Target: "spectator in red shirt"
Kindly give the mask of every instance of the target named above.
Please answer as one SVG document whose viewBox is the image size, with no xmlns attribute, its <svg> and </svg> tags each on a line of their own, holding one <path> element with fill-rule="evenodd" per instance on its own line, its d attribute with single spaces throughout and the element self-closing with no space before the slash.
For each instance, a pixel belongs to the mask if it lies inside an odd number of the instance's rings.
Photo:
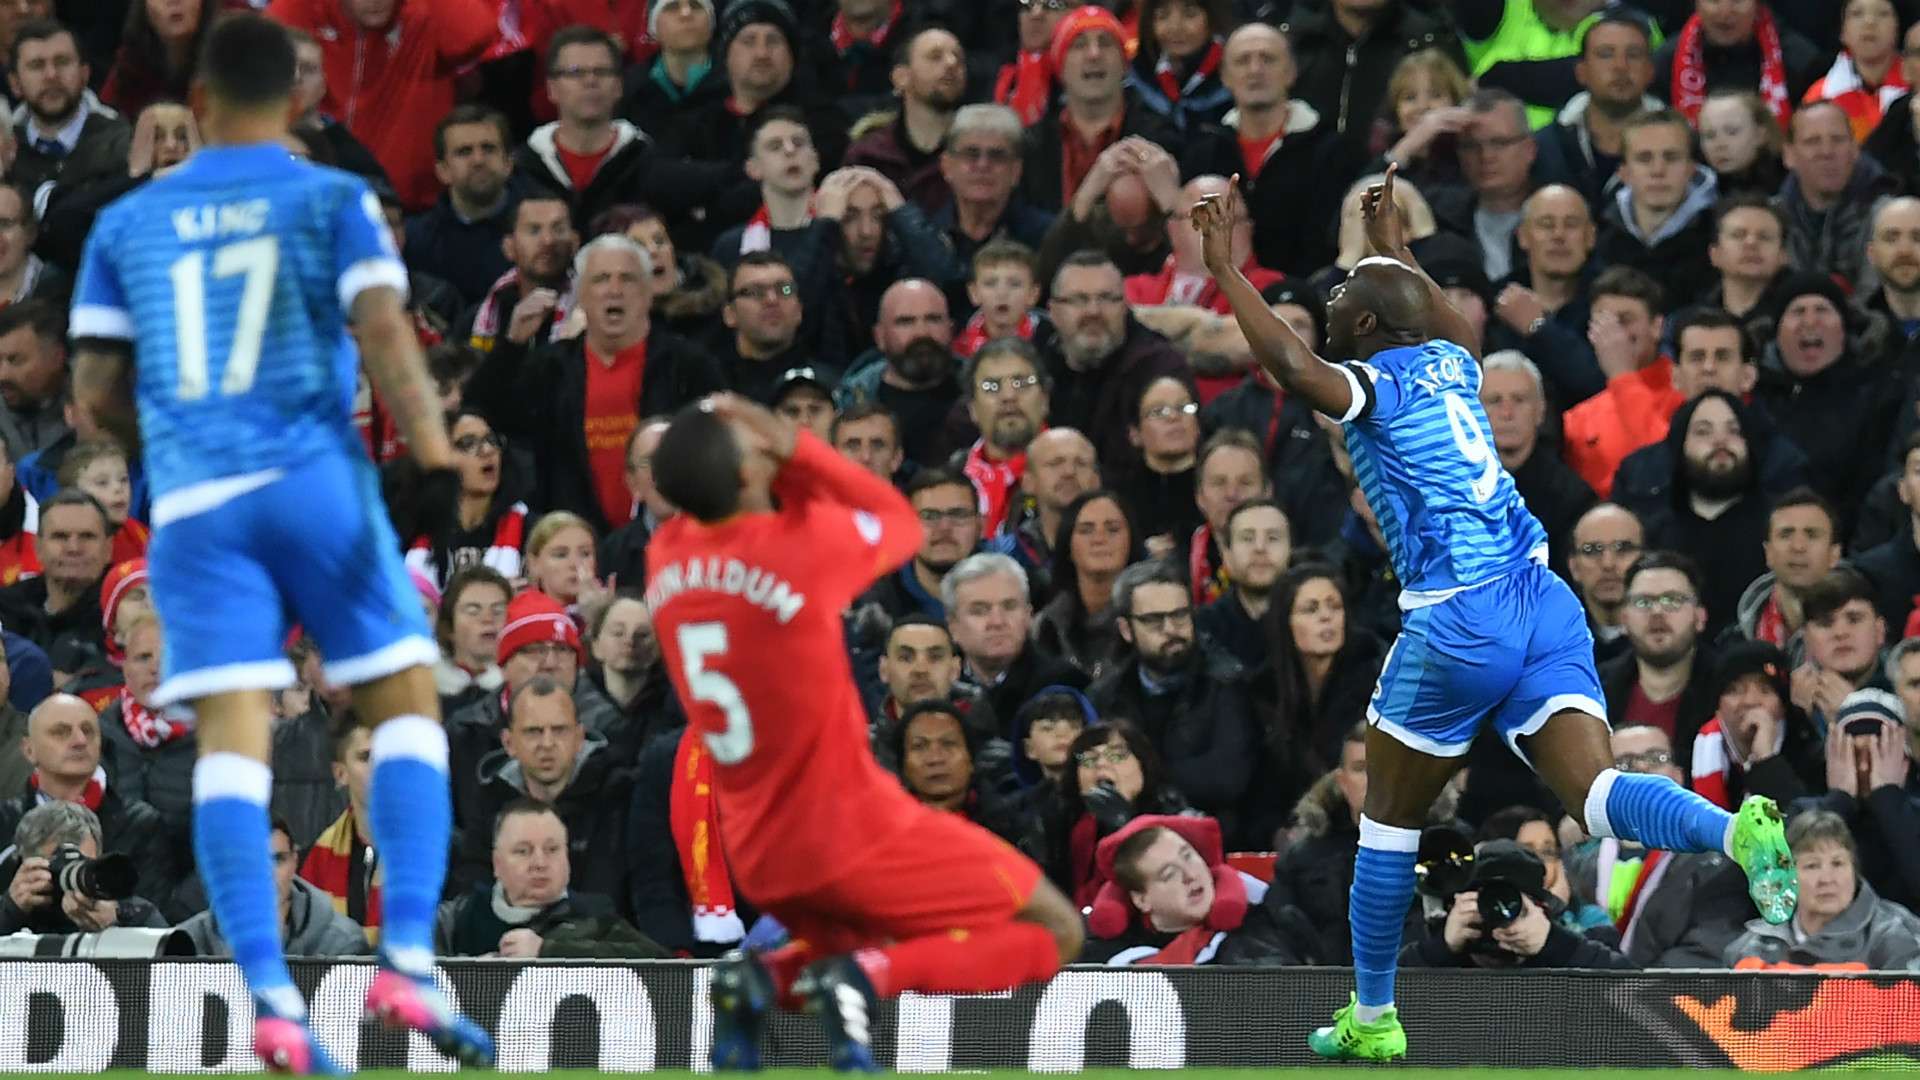
<svg viewBox="0 0 1920 1080">
<path fill-rule="evenodd" d="M 432 128 L 455 103 L 455 75 L 483 54 L 497 37 L 497 14 L 491 4 L 473 0 L 272 0 L 267 15 L 313 34 L 321 43 L 328 91 L 321 108 L 345 124 L 378 157 L 408 210 L 419 211 L 431 205 L 441 189 L 434 172 Z"/>
</svg>

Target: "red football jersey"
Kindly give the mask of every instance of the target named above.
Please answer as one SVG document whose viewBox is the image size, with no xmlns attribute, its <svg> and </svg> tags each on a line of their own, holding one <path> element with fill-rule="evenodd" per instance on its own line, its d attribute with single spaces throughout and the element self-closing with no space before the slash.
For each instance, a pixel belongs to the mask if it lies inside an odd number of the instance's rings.
<svg viewBox="0 0 1920 1080">
<path fill-rule="evenodd" d="M 772 486 L 780 508 L 707 525 L 680 514 L 656 530 L 647 549 L 648 601 L 665 664 L 691 724 L 702 734 L 715 759 L 715 795 L 728 867 L 746 895 L 761 905 L 809 890 L 844 873 L 862 843 L 883 838 L 912 819 L 919 806 L 872 757 L 864 708 L 852 677 L 841 615 L 856 596 L 919 550 L 923 531 L 908 501 L 894 488 L 805 431 Z"/>
</svg>

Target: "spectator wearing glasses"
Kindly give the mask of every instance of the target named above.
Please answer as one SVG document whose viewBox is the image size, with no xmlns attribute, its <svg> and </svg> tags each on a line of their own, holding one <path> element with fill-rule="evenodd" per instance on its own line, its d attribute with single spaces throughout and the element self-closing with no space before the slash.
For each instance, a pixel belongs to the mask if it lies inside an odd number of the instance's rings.
<svg viewBox="0 0 1920 1080">
<path fill-rule="evenodd" d="M 1154 532 L 1142 542 L 1160 558 L 1172 553 L 1204 522 L 1195 499 L 1200 427 L 1200 406 L 1194 386 L 1185 378 L 1166 376 L 1149 383 L 1137 404 L 1129 434 L 1135 450 L 1118 486 L 1129 508 Z"/>
<path fill-rule="evenodd" d="M 1042 245 L 1055 215 L 1036 208 L 1017 193 L 1024 168 L 1020 152 L 1025 131 L 1017 114 L 1005 105 L 972 104 L 962 106 L 954 115 L 940 152 L 939 169 L 952 198 L 931 211 L 930 224 L 948 240 L 958 265 L 972 265 L 975 256 L 990 243 L 1006 239 L 1036 250 Z"/>
<path fill-rule="evenodd" d="M 1126 719 L 1103 717 L 1102 722 L 1085 727 L 1071 744 L 1068 760 L 1070 769 L 1055 815 L 1041 823 L 1040 836 L 1033 841 L 1034 854 L 1049 876 L 1083 909 L 1091 905 L 1107 879 L 1097 870 L 1098 841 L 1122 829 L 1132 818 L 1144 814 L 1178 814 L 1194 812 L 1172 782 L 1156 746 L 1140 728 Z"/>
<path fill-rule="evenodd" d="M 1428 194 L 1432 209 L 1442 228 L 1476 240 L 1480 265 L 1488 282 L 1506 279 L 1514 267 L 1514 234 L 1522 219 L 1524 203 L 1536 187 L 1530 176 L 1537 150 L 1527 122 L 1524 104 L 1509 91 L 1483 87 L 1468 98 L 1464 106 L 1473 116 L 1457 144 L 1466 186 L 1438 190 Z"/>
<path fill-rule="evenodd" d="M 855 140 L 845 154 L 844 165 L 871 167 L 887 178 L 909 199 L 931 214 L 947 204 L 952 197 L 940 151 L 946 143 L 967 89 L 966 51 L 959 39 L 944 26 L 927 25 L 901 34 L 895 44 L 889 78 L 898 110 L 892 121 Z"/>
<path fill-rule="evenodd" d="M 1709 618 L 1701 600 L 1701 573 L 1693 560 L 1673 552 L 1651 551 L 1641 555 L 1626 573 L 1622 616 L 1631 654 L 1612 660 L 1600 669 L 1601 683 L 1609 708 L 1608 721 L 1616 727 L 1651 726 L 1665 732 L 1674 745 L 1687 747 L 1714 711 L 1714 660 L 1702 635 Z"/>
<path fill-rule="evenodd" d="M 966 412 L 979 436 L 957 462 L 981 497 L 983 535 L 996 536 L 1002 531 L 1025 474 L 1028 447 L 1043 429 L 1049 408 L 1049 388 L 1038 353 L 1026 342 L 1014 337 L 985 342 L 967 361 L 960 380 L 967 396 Z"/>
<path fill-rule="evenodd" d="M 1194 620 L 1195 607 L 1182 573 L 1165 561 L 1143 561 L 1125 569 L 1113 585 L 1112 611 L 1122 640 L 1133 647 L 1133 655 L 1097 680 L 1087 694 L 1101 716 L 1131 718 L 1165 758 L 1169 779 L 1202 810 L 1220 818 L 1230 834 L 1235 830 L 1238 806 L 1251 779 L 1256 758 L 1248 718 L 1254 708 L 1245 671 L 1229 655 L 1199 647 Z"/>
<path fill-rule="evenodd" d="M 1677 759 L 1689 776 L 1689 787 L 1725 808 L 1736 808 L 1747 794 L 1764 794 L 1783 806 L 1823 786 L 1821 738 L 1804 710 L 1790 701 L 1789 662 L 1780 649 L 1767 643 L 1742 641 L 1723 648 L 1714 676 L 1715 714 Z"/>
<path fill-rule="evenodd" d="M 920 550 L 898 571 L 879 580 L 857 604 L 876 604 L 892 619 L 916 612 L 941 620 L 948 615 L 942 597 L 943 579 L 959 562 L 973 554 L 981 539 L 978 495 L 968 478 L 946 468 L 922 468 L 907 485 L 906 496 L 923 525 L 924 535 Z"/>
<path fill-rule="evenodd" d="M 457 571 L 476 565 L 489 567 L 509 579 L 521 576 L 521 552 L 529 511 L 520 498 L 520 484 L 503 440 L 482 414 L 464 409 L 454 416 L 449 431 L 460 481 L 454 507 L 420 508 L 414 538 L 406 556 L 406 564 L 443 589 Z M 404 498 L 394 500 L 401 506 L 409 503 Z"/>
<path fill-rule="evenodd" d="M 1139 552 L 1138 530 L 1119 494 L 1098 489 L 1082 495 L 1067 508 L 1054 543 L 1050 576 L 1055 589 L 1053 598 L 1037 615 L 1032 631 L 1033 647 L 1043 657 L 1064 661 L 1096 681 L 1119 663 L 1128 641 L 1117 627 L 1113 606 L 1117 580 Z"/>
<path fill-rule="evenodd" d="M 782 256 L 771 251 L 755 251 L 742 256 L 729 273 L 728 300 L 719 315 L 727 333 L 716 336 L 714 352 L 727 387 L 756 401 L 766 401 L 785 372 L 805 365 L 810 351 L 799 344 L 804 312 L 793 268 Z"/>
<path fill-rule="evenodd" d="M 1621 931 L 1621 949 L 1635 965 L 1644 968 L 1698 968 L 1719 966 L 1721 952 L 1755 914 L 1739 867 L 1719 852 L 1683 853 L 1645 848 L 1635 843 L 1608 838 L 1584 840 L 1565 854 L 1566 870 L 1576 895 L 1594 898 Z M 1610 736 L 1615 768 L 1623 772 L 1664 775 L 1678 783 L 1686 782 L 1667 734 L 1655 727 L 1623 727 Z"/>
<path fill-rule="evenodd" d="M 1112 464 L 1129 458 L 1132 409 L 1152 381 L 1188 370 L 1184 358 L 1165 338 L 1141 325 L 1129 315 L 1121 272 L 1105 254 L 1088 250 L 1068 257 L 1053 277 L 1049 313 L 1058 332 L 1054 341 L 1041 351 L 1054 387 L 1049 423 L 1085 431 L 1095 440 L 1099 460 Z"/>
<path fill-rule="evenodd" d="M 546 87 L 559 119 L 535 129 L 514 157 L 515 173 L 529 184 L 556 193 L 568 202 L 577 231 L 616 204 L 640 198 L 672 217 L 686 215 L 697 206 L 703 207 L 721 190 L 732 169 L 718 162 L 699 162 L 658 152 L 654 140 L 637 126 L 614 115 L 621 93 L 622 58 L 618 42 L 607 31 L 576 24 L 554 34 L 545 51 Z"/>
<path fill-rule="evenodd" d="M 1030 127 L 1039 121 L 1047 111 L 1055 90 L 1054 74 L 1048 54 L 1055 28 L 1070 10 L 1077 6 L 1074 0 L 1018 0 L 1017 44 L 1013 57 L 1001 67 L 996 75 L 992 97 L 993 101 L 1012 109 L 1022 127 Z"/>
</svg>

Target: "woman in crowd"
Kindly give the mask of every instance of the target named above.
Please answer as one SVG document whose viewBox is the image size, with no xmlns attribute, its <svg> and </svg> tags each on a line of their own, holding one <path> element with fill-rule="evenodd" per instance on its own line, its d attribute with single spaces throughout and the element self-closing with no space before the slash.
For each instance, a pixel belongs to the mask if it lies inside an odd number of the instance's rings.
<svg viewBox="0 0 1920 1080">
<path fill-rule="evenodd" d="M 1011 841 L 1017 841 L 1027 830 L 1015 800 L 994 799 L 977 785 L 975 767 L 981 740 L 968 726 L 957 708 L 949 702 L 930 700 L 909 707 L 889 730 L 890 750 L 899 763 L 902 786 L 920 802 L 933 808 L 955 813 Z"/>
<path fill-rule="evenodd" d="M 1271 765 L 1298 758 L 1303 753 L 1323 768 L 1339 759 L 1341 742 L 1352 724 L 1363 717 L 1383 660 L 1379 639 L 1348 623 L 1346 590 L 1340 570 L 1328 563 L 1314 562 L 1293 567 L 1278 582 L 1267 617 L 1270 662 L 1278 709 L 1266 741 Z"/>
<path fill-rule="evenodd" d="M 1383 116 L 1375 123 L 1373 152 L 1380 155 L 1377 165 L 1382 171 L 1388 163 L 1399 165 L 1397 177 L 1422 187 L 1438 183 L 1456 183 L 1462 180 L 1455 141 L 1471 125 L 1472 113 L 1462 105 L 1472 88 L 1465 74 L 1444 51 L 1429 48 L 1409 54 L 1394 67 L 1383 103 Z"/>
<path fill-rule="evenodd" d="M 1104 673 L 1122 650 L 1117 628 L 1109 613 L 1112 586 L 1119 573 L 1138 557 L 1137 530 L 1124 502 L 1114 491 L 1103 489 L 1085 493 L 1066 509 L 1053 548 L 1051 575 L 1056 595 L 1036 616 L 1032 631 L 1034 649 L 1043 658 L 1066 660 L 1094 680 Z"/>
<path fill-rule="evenodd" d="M 1127 720 L 1107 720 L 1084 729 L 1069 748 L 1073 772 L 1055 816 L 1041 823 L 1041 834 L 1033 839 L 1029 852 L 1045 867 L 1049 877 L 1083 908 L 1092 902 L 1103 882 L 1096 868 L 1097 842 L 1142 813 L 1174 814 L 1191 811 L 1185 799 L 1166 779 L 1160 756 L 1144 733 Z"/>
<path fill-rule="evenodd" d="M 603 598 L 606 591 L 597 577 L 595 538 L 591 526 L 577 515 L 564 511 L 554 511 L 540 518 L 529 533 L 525 549 L 525 574 L 527 585 L 545 594 L 566 607 L 577 623 L 584 623 L 584 610 Z"/>
<path fill-rule="evenodd" d="M 1788 826 L 1787 838 L 1794 855 L 1800 883 L 1800 901 L 1790 922 L 1776 927 L 1756 918 L 1727 948 L 1723 957 L 1730 966 L 1853 964 L 1876 970 L 1902 970 L 1920 965 L 1920 915 L 1882 898 L 1857 873 L 1858 846 L 1844 819 L 1829 810 L 1813 810 L 1799 813 Z"/>
<path fill-rule="evenodd" d="M 517 499 L 520 486 L 505 449 L 505 441 L 478 412 L 463 410 L 454 417 L 449 432 L 460 482 L 455 506 L 426 509 L 416 526 L 416 536 L 406 556 L 406 563 L 443 589 L 457 571 L 476 565 L 487 566 L 510 580 L 520 576 L 522 568 L 521 546 L 528 516 L 528 507 Z"/>
<path fill-rule="evenodd" d="M 1224 36 L 1236 25 L 1227 0 L 1144 0 L 1139 13 L 1139 44 L 1127 80 L 1145 107 L 1166 117 L 1178 131 L 1189 131 L 1204 123 L 1218 122 L 1234 102 L 1220 81 Z"/>
<path fill-rule="evenodd" d="M 186 101 L 204 37 L 222 6 L 222 0 L 136 0 L 127 6 L 127 18 L 119 49 L 99 95 L 104 102 L 124 115 L 134 116 L 159 99 Z"/>
<path fill-rule="evenodd" d="M 1147 384 L 1136 403 L 1128 436 L 1137 453 L 1117 488 L 1142 523 L 1150 523 L 1154 533 L 1143 543 L 1158 556 L 1174 551 L 1204 520 L 1195 501 L 1195 475 L 1200 432 L 1198 393 L 1184 376 L 1166 375 Z"/>
<path fill-rule="evenodd" d="M 1717 173 L 1719 190 L 1723 197 L 1749 193 L 1770 199 L 1777 193 L 1786 176 L 1782 158 L 1784 135 L 1760 97 L 1749 89 L 1722 89 L 1709 94 L 1699 113 L 1698 140 L 1701 159 Z"/>
</svg>

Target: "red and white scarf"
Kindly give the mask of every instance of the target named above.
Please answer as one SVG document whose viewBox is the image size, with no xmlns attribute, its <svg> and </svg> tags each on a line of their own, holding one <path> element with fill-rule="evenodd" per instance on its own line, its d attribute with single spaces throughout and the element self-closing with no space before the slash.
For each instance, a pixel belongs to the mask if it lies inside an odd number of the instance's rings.
<svg viewBox="0 0 1920 1080">
<path fill-rule="evenodd" d="M 993 97 L 996 102 L 1011 107 L 1018 116 L 1023 126 L 1033 126 L 1046 114 L 1053 89 L 1053 72 L 1045 51 L 1023 51 L 1010 63 L 1003 66 L 997 78 Z"/>
<path fill-rule="evenodd" d="M 1163 54 L 1155 64 L 1155 74 L 1160 88 L 1169 102 L 1177 102 L 1186 94 L 1190 94 L 1218 69 L 1223 53 L 1223 43 L 1218 37 L 1211 41 L 1191 75 L 1182 83 L 1178 81 L 1173 60 Z"/>
<path fill-rule="evenodd" d="M 129 735 L 136 744 L 146 749 L 156 749 L 192 732 L 192 723 L 168 717 L 163 710 L 152 709 L 140 704 L 127 687 L 121 687 L 118 697 L 123 723 Z"/>
<path fill-rule="evenodd" d="M 692 909 L 693 934 L 698 941 L 724 944 L 741 940 L 746 932 L 735 906 L 733 890 L 720 839 L 717 803 L 713 791 L 713 760 L 704 743 L 702 734 L 690 724 L 682 735 L 676 755 L 669 797 L 670 825 Z"/>
<path fill-rule="evenodd" d="M 876 49 L 884 49 L 893 29 L 898 23 L 903 11 L 903 0 L 895 0 L 888 18 L 881 26 L 867 34 L 856 36 L 847 25 L 843 14 L 836 14 L 831 22 L 830 37 L 837 53 L 844 55 L 855 45 L 863 43 L 871 45 Z"/>
<path fill-rule="evenodd" d="M 520 276 L 517 268 L 509 270 L 495 281 L 476 313 L 472 326 L 470 344 L 482 352 L 490 351 L 497 336 L 502 332 L 511 313 L 511 305 L 505 303 L 503 293 L 511 287 L 517 300 L 521 295 L 519 290 Z M 548 341 L 558 340 L 560 331 L 576 301 L 574 285 L 570 282 L 556 303 L 550 318 L 548 334 Z"/>
<path fill-rule="evenodd" d="M 1683 26 L 1676 44 L 1671 80 L 1674 107 L 1694 124 L 1708 94 L 1704 47 L 1704 32 L 1699 15 L 1693 15 Z M 1792 111 L 1787 86 L 1782 38 L 1772 12 L 1764 4 L 1756 6 L 1754 34 L 1761 60 L 1760 95 L 1782 129 L 1787 127 Z"/>
<path fill-rule="evenodd" d="M 740 248 L 741 255 L 770 250 L 773 231 L 769 209 L 763 201 L 744 227 Z M 810 197 L 803 225 L 812 222 L 814 215 L 812 201 Z"/>
<path fill-rule="evenodd" d="M 525 504 L 516 502 L 503 513 L 497 522 L 489 545 L 482 553 L 479 563 L 497 571 L 510 580 L 519 578 L 522 566 L 521 552 L 529 510 Z M 454 573 L 465 568 L 466 564 L 442 567 L 437 564 L 432 537 L 420 536 L 415 539 L 405 555 L 405 565 L 426 575 L 443 588 Z"/>
<path fill-rule="evenodd" d="M 987 457 L 984 438 L 975 442 L 964 460 L 963 471 L 972 483 L 978 495 L 982 517 L 982 536 L 996 536 L 1007 514 L 1011 494 L 1019 485 L 1024 474 L 1026 455 L 1024 450 L 1004 460 L 997 461 Z"/>
<path fill-rule="evenodd" d="M 98 812 L 102 804 L 107 783 L 107 776 L 103 767 L 97 765 L 95 770 L 82 789 L 78 802 L 93 811 Z M 37 797 L 36 804 L 41 805 L 53 801 L 53 797 L 45 794 L 41 789 L 41 782 L 37 768 L 29 777 L 29 787 Z"/>
</svg>

